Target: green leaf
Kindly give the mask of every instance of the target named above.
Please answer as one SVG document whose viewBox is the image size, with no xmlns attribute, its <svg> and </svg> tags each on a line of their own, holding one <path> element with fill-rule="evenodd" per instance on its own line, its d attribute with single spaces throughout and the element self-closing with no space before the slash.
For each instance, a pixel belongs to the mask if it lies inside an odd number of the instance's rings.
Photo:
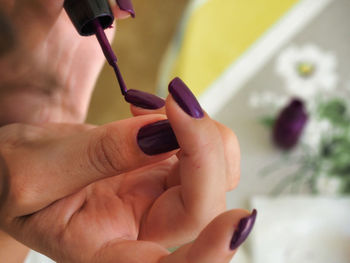
<svg viewBox="0 0 350 263">
<path fill-rule="evenodd" d="M 274 126 L 276 119 L 274 116 L 265 116 L 260 119 L 260 123 L 264 125 L 264 126 L 268 128 L 272 128 Z"/>
<path fill-rule="evenodd" d="M 347 103 L 343 99 L 337 98 L 330 100 L 326 102 L 321 103 L 318 107 L 318 113 L 321 119 L 322 118 L 327 119 L 333 124 L 339 126 L 347 126 L 350 120 Z"/>
</svg>

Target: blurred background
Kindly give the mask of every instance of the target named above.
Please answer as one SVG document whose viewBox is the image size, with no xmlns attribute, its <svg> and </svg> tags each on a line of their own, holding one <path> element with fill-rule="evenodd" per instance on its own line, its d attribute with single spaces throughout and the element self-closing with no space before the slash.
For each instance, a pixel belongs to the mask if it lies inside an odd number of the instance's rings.
<svg viewBox="0 0 350 263">
<path fill-rule="evenodd" d="M 203 108 L 214 118 L 228 126 L 237 134 L 241 148 L 241 180 L 238 188 L 227 194 L 228 208 L 257 208 L 259 212 L 256 226 L 245 248 L 238 253 L 233 262 L 270 263 L 350 263 L 350 76 L 348 72 L 350 57 L 350 31 L 346 25 L 350 24 L 350 0 L 202 0 L 133 0 L 137 18 L 119 22 L 113 48 L 117 54 L 120 66 L 128 87 L 167 96 L 167 84 L 172 77 L 179 76 L 184 80 L 198 97 Z M 122 99 L 112 70 L 105 66 L 95 89 L 87 122 L 101 124 L 130 116 L 129 107 Z"/>
</svg>

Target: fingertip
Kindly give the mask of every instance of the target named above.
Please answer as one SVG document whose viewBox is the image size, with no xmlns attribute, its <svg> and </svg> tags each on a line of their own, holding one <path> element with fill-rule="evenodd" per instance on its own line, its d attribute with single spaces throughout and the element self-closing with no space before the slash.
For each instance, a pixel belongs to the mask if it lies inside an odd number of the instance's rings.
<svg viewBox="0 0 350 263">
<path fill-rule="evenodd" d="M 178 77 L 175 77 L 169 84 L 168 88 L 169 92 L 172 96 L 172 97 L 183 111 L 193 118 L 200 119 L 204 116 L 204 112 L 195 96 L 187 85 Z"/>
<path fill-rule="evenodd" d="M 146 109 L 130 104 L 130 111 L 134 117 L 139 116 L 153 114 L 159 114 L 164 115 L 166 114 L 165 109 L 165 107 L 162 107 L 158 109 L 153 110 L 149 109 Z"/>
<path fill-rule="evenodd" d="M 215 218 L 201 233 L 192 246 L 189 253 L 190 262 L 198 263 L 208 262 L 225 262 L 226 258 L 228 263 L 233 255 L 236 253 L 237 249 L 247 238 L 253 228 L 256 216 L 256 209 L 251 213 L 246 210 L 239 209 L 235 210 L 231 210 L 224 213 Z M 232 241 L 236 242 L 234 246 L 232 250 Z M 239 239 L 235 238 L 235 235 L 237 238 L 237 232 Z"/>
<path fill-rule="evenodd" d="M 124 1 L 118 0 L 110 0 L 109 2 L 116 19 L 125 19 L 130 17 L 135 18 L 135 12 L 132 4 L 131 1 L 127 0 L 122 0 Z"/>
<path fill-rule="evenodd" d="M 126 19 L 131 17 L 131 14 L 129 12 L 122 10 L 118 7 L 116 6 L 113 10 L 113 12 L 115 16 L 115 17 L 117 20 L 121 20 Z"/>
<path fill-rule="evenodd" d="M 230 249 L 233 250 L 237 249 L 247 238 L 250 234 L 254 226 L 257 215 L 257 210 L 253 209 L 251 213 L 248 215 L 240 219 L 234 233 L 230 243 Z"/>
<path fill-rule="evenodd" d="M 164 99 L 153 94 L 139 90 L 129 89 L 125 94 L 124 99 L 125 97 L 125 101 L 139 108 L 146 110 L 152 110 L 153 114 L 157 110 L 161 109 L 165 106 L 165 102 Z M 138 112 L 142 112 L 139 110 L 135 111 Z"/>
</svg>

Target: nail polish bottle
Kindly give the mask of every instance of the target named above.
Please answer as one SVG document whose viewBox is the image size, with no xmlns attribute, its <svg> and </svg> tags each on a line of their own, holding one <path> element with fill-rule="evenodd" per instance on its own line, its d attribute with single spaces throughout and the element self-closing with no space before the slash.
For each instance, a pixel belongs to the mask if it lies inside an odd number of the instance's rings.
<svg viewBox="0 0 350 263">
<path fill-rule="evenodd" d="M 104 30 L 113 24 L 114 18 L 111 8 L 110 8 L 108 0 L 64 0 L 64 7 L 73 24 L 77 30 L 79 34 L 83 36 L 87 36 L 92 35 L 96 33 L 92 22 L 94 19 L 98 18 L 99 21 Z"/>
</svg>

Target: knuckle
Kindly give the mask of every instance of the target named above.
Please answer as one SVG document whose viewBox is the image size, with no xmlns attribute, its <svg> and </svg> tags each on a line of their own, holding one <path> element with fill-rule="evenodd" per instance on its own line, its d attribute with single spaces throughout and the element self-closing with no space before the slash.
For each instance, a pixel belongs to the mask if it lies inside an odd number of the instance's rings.
<svg viewBox="0 0 350 263">
<path fill-rule="evenodd" d="M 11 175 L 11 176 L 8 181 L 8 202 L 12 207 L 17 208 L 24 208 L 28 206 L 31 202 L 31 200 L 33 197 L 33 193 L 30 186 L 22 180 L 21 176 Z"/>
<path fill-rule="evenodd" d="M 223 137 L 225 148 L 225 152 L 227 163 L 227 191 L 230 191 L 236 188 L 239 182 L 240 178 L 240 149 L 238 139 L 234 132 L 230 129 L 229 128 L 225 128 L 223 132 Z"/>
<path fill-rule="evenodd" d="M 190 225 L 192 227 L 197 227 L 200 229 L 202 229 L 217 216 L 226 210 L 226 196 L 224 192 L 222 192 L 222 193 L 212 200 L 211 201 L 213 202 L 208 202 L 201 204 L 203 205 L 198 206 L 197 205 L 195 209 L 188 209 L 187 211 L 188 221 L 187 221 Z"/>
<path fill-rule="evenodd" d="M 7 145 L 14 144 L 22 137 L 21 134 L 24 129 L 25 125 L 24 125 L 16 123 L 15 124 L 11 124 L 1 127 L 0 139 L 2 143 L 2 145 Z"/>
<path fill-rule="evenodd" d="M 239 173 L 234 176 L 229 176 L 227 180 L 227 189 L 225 190 L 230 191 L 231 191 L 235 189 L 238 185 L 240 180 L 240 173 Z"/>
<path fill-rule="evenodd" d="M 37 140 L 41 138 L 43 134 L 42 135 L 43 130 L 39 126 L 35 126 L 26 124 L 14 123 L 15 124 L 10 124 L 3 127 L 1 127 L 0 138 L 1 144 L 5 146 L 5 147 L 14 148 Z"/>
<path fill-rule="evenodd" d="M 25 128 L 28 126 L 19 124 L 12 124 L 1 128 L 0 141 L 1 141 L 0 154 L 0 208 L 1 218 L 9 218 L 17 211 L 28 204 L 31 194 L 29 193 L 28 186 L 22 173 L 21 172 L 21 165 L 17 165 L 18 158 L 20 157 L 17 152 L 20 147 L 25 141 L 26 133 Z"/>
<path fill-rule="evenodd" d="M 240 149 L 238 139 L 235 133 L 230 129 L 226 127 L 223 132 L 223 140 L 226 148 L 231 150 L 229 151 L 236 154 L 239 154 L 240 150 L 239 151 L 239 147 Z"/>
<path fill-rule="evenodd" d="M 128 159 L 124 158 L 126 149 L 128 147 L 123 147 L 123 143 L 116 139 L 116 132 L 109 128 L 97 135 L 97 138 L 93 138 L 89 144 L 88 151 L 89 161 L 94 168 L 103 174 L 108 175 L 112 173 L 121 173 L 125 164 L 126 164 Z"/>
<path fill-rule="evenodd" d="M 33 186 L 26 179 L 25 181 L 26 176 L 10 167 L 6 166 L 2 167 L 1 184 L 0 206 L 0 210 L 2 214 L 5 212 L 7 218 L 11 218 L 24 215 L 26 212 L 28 207 L 32 204 L 34 199 L 37 194 Z"/>
</svg>

